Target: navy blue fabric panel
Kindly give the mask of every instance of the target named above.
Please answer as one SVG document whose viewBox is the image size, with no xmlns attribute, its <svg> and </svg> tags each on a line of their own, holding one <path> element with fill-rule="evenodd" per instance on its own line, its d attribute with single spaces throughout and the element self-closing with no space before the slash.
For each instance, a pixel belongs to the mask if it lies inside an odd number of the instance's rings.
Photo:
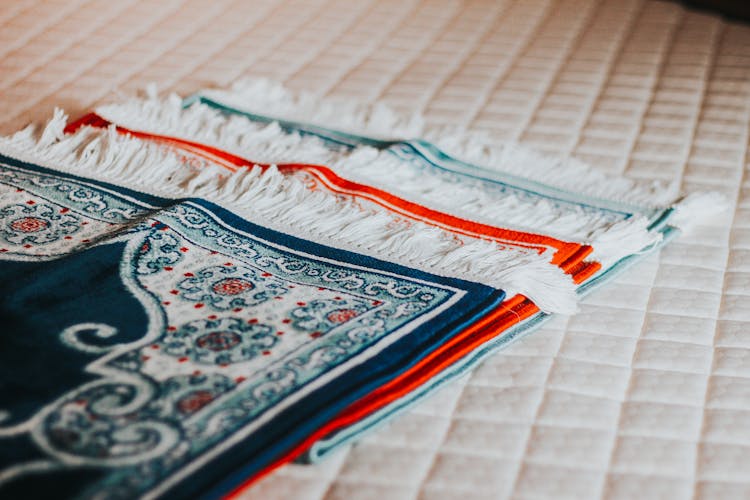
<svg viewBox="0 0 750 500">
<path fill-rule="evenodd" d="M 83 351 L 67 346 L 56 336 L 67 327 L 83 323 L 105 323 L 116 327 L 117 333 L 113 336 L 102 338 L 85 329 L 79 333 L 89 345 L 104 347 L 137 341 L 146 330 L 148 318 L 140 303 L 126 290 L 119 275 L 119 266 L 124 243 L 115 243 L 95 247 L 46 262 L 1 262 L 2 278 L 0 282 L 0 323 L 3 333 L 0 337 L 0 380 L 4 381 L 4 393 L 13 404 L 14 410 L 4 425 L 20 423 L 42 405 L 60 396 L 65 392 L 97 377 L 84 371 L 86 365 L 97 358 L 98 354 Z"/>
<path fill-rule="evenodd" d="M 450 307 L 435 315 L 383 350 L 295 402 L 268 423 L 203 465 L 199 470 L 164 493 L 168 498 L 191 498 L 200 493 L 217 497 L 269 465 L 352 403 L 398 375 L 501 303 L 505 292 L 478 283 L 444 277 L 298 238 L 254 224 L 215 204 L 197 198 L 166 199 L 24 163 L 11 158 L 0 158 L 0 162 L 13 168 L 86 184 L 138 209 L 142 215 L 92 242 L 61 256 L 5 258 L 0 253 L 0 383 L 8 397 L 0 407 L 6 414 L 0 424 L 0 430 L 22 424 L 45 406 L 62 399 L 71 389 L 92 386 L 85 400 L 68 402 L 83 408 L 99 397 L 113 397 L 121 407 L 136 397 L 124 384 L 108 395 L 97 384 L 104 375 L 90 367 L 110 348 L 140 342 L 155 322 L 154 313 L 168 327 L 155 292 L 142 290 L 151 305 L 147 307 L 123 281 L 126 276 L 132 288 L 140 279 L 122 267 L 128 251 L 133 263 L 151 250 L 151 243 L 169 235 L 170 227 L 160 222 L 150 224 L 143 221 L 165 219 L 167 209 L 197 210 L 219 220 L 222 228 L 288 248 L 273 250 L 291 258 L 298 252 L 330 261 L 329 267 L 359 266 L 375 273 L 384 273 L 460 291 L 462 296 Z M 128 484 L 115 477 L 123 471 L 137 470 L 137 464 L 96 466 L 96 459 L 69 468 L 47 456 L 43 446 L 23 431 L 0 435 L 0 469 L 50 460 L 50 464 L 0 486 L 0 496 L 10 498 L 23 491 L 42 496 L 89 496 L 100 485 L 118 484 L 107 491 L 110 498 L 128 498 L 148 491 L 159 484 L 140 484 L 136 474 Z M 58 448 L 102 453 L 102 460 L 113 460 L 108 452 L 109 434 L 91 429 L 103 423 L 92 420 L 77 423 L 80 433 L 60 429 L 62 414 L 48 414 L 44 423 L 50 430 L 45 439 Z M 115 369 L 138 370 L 142 361 L 134 354 L 108 360 Z M 164 425 L 171 425 L 161 407 L 150 407 L 134 414 L 132 418 L 162 419 Z M 215 395 L 195 391 L 186 411 L 193 411 Z M 71 326 L 89 325 L 74 332 L 84 348 L 72 347 L 62 334 Z M 164 391 L 145 374 L 138 374 L 152 391 Z M 214 389 L 227 391 L 235 382 L 221 381 Z M 133 433 L 133 439 L 146 439 L 148 430 Z M 306 390 L 315 378 L 295 387 L 295 391 Z M 196 456 L 173 470 L 164 470 L 162 481 Z M 105 324 L 112 332 L 104 335 L 95 325 Z M 231 332 L 222 332 L 221 343 L 232 339 Z M 178 260 L 185 249 L 170 248 Z M 194 276 L 182 268 L 179 275 Z M 220 349 L 223 344 L 209 344 Z"/>
</svg>

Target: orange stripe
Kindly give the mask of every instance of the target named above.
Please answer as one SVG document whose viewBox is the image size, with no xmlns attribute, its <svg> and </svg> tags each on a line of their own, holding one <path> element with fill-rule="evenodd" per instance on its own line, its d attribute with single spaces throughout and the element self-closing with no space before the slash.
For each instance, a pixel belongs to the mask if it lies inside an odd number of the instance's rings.
<svg viewBox="0 0 750 500">
<path fill-rule="evenodd" d="M 261 478 L 284 464 L 289 462 L 311 447 L 314 443 L 335 431 L 353 424 L 409 393 L 483 344 L 496 337 L 505 330 L 536 313 L 540 310 L 528 299 L 521 295 L 517 295 L 504 302 L 501 306 L 448 342 L 438 350 L 427 356 L 406 373 L 384 385 L 351 405 L 336 417 L 323 426 L 268 467 L 251 477 L 226 495 L 227 499 L 238 498 L 242 492 Z"/>
<path fill-rule="evenodd" d="M 328 188 L 339 192 L 361 197 L 416 220 L 447 229 L 457 233 L 477 237 L 487 237 L 497 242 L 538 249 L 541 253 L 549 247 L 557 249 L 550 262 L 565 268 L 576 264 L 592 251 L 590 246 L 572 242 L 566 242 L 546 236 L 500 228 L 463 219 L 419 205 L 376 188 L 344 179 L 325 166 L 305 164 L 282 164 L 277 167 L 282 171 L 304 170 L 323 180 Z M 258 164 L 214 147 L 183 139 L 131 130 L 120 126 L 115 126 L 118 131 L 132 136 L 156 141 L 179 148 L 217 163 L 232 171 L 257 165 L 265 169 L 270 165 Z M 97 127 L 105 127 L 112 124 L 94 112 L 66 126 L 66 133 L 72 132 L 85 125 Z"/>
<path fill-rule="evenodd" d="M 602 266 L 599 262 L 595 262 L 581 261 L 574 266 L 566 273 L 572 275 L 574 283 L 579 284 L 587 280 L 600 270 Z"/>
<path fill-rule="evenodd" d="M 502 303 L 499 307 L 452 338 L 404 373 L 357 401 L 273 463 L 244 482 L 228 494 L 227 499 L 236 497 L 257 480 L 295 458 L 323 437 L 360 420 L 411 392 L 482 345 L 497 337 L 509 328 L 539 312 L 539 308 L 523 295 L 517 295 Z M 552 262 L 557 264 L 578 283 L 582 283 L 602 267 L 598 262 L 587 262 L 582 260 L 593 251 L 592 246 L 566 242 L 544 236 L 508 230 L 469 221 L 438 212 L 400 198 L 378 189 L 343 179 L 326 167 L 301 164 L 278 165 L 280 170 L 305 170 L 325 183 L 328 189 L 362 197 L 403 215 L 447 228 L 462 234 L 487 236 L 502 243 L 504 240 L 520 246 L 539 245 L 554 247 L 557 251 Z M 141 138 L 159 141 L 208 159 L 233 171 L 257 164 L 212 147 L 190 141 L 140 132 L 117 127 L 118 131 Z M 100 127 L 110 126 L 109 122 L 92 113 L 69 125 L 65 131 L 72 132 L 85 125 Z"/>
<path fill-rule="evenodd" d="M 559 265 L 581 249 L 581 244 L 564 242 L 540 235 L 503 229 L 455 217 L 400 198 L 378 189 L 342 178 L 326 167 L 292 164 L 279 166 L 280 171 L 303 169 L 323 182 L 330 190 L 367 199 L 397 213 L 425 223 L 446 229 L 454 233 L 477 238 L 488 238 L 494 241 L 537 250 L 541 254 L 550 247 L 558 248 L 551 262 Z"/>
</svg>

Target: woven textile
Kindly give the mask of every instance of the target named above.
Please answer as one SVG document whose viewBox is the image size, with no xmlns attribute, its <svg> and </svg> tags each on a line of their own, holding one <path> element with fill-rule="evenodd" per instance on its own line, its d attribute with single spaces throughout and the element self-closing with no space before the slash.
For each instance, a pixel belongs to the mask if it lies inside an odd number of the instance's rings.
<svg viewBox="0 0 750 500">
<path fill-rule="evenodd" d="M 670 2 L 575 0 L 512 1 L 438 0 L 365 2 L 272 0 L 266 2 L 134 1 L 103 3 L 24 0 L 1 6 L 3 133 L 48 116 L 53 106 L 62 104 L 76 117 L 116 88 L 130 91 L 149 81 L 186 93 L 214 81 L 227 82 L 244 73 L 280 79 L 293 88 L 368 101 L 380 98 L 405 110 L 423 110 L 430 122 L 490 127 L 497 136 L 585 160 L 600 171 L 644 179 L 674 179 L 686 190 L 716 189 L 726 194 L 733 209 L 676 242 L 584 301 L 580 315 L 555 319 L 534 335 L 485 361 L 484 365 L 363 441 L 315 467 L 287 466 L 250 491 L 247 498 L 449 498 L 582 497 L 737 498 L 749 494 L 741 458 L 748 442 L 746 383 L 747 331 L 747 205 L 748 27 Z"/>
<path fill-rule="evenodd" d="M 243 477 L 255 474 L 285 441 L 293 443 L 347 405 L 497 307 L 505 293 L 486 286 L 433 275 L 319 245 L 264 228 L 200 198 L 168 199 L 66 173 L 65 158 L 19 151 L 6 142 L 1 170 L 2 191 L 3 343 L 2 380 L 10 395 L 1 428 L 4 481 L 10 496 L 55 494 L 128 498 L 137 494 L 170 492 L 183 495 L 228 476 L 240 463 Z M 123 155 L 125 149 L 139 144 L 110 142 L 108 154 Z M 121 159 L 112 169 L 149 168 L 154 164 L 137 165 L 137 156 L 128 163 Z M 181 483 L 190 474 L 187 490 Z"/>
<path fill-rule="evenodd" d="M 483 207 L 478 203 L 452 196 L 466 184 L 473 193 L 496 194 L 489 204 L 497 212 L 504 208 L 494 221 L 501 221 L 505 227 L 532 227 L 594 245 L 593 256 L 606 264 L 582 261 L 593 251 L 588 245 L 574 245 L 572 262 L 566 261 L 562 247 L 555 248 L 551 260 L 572 275 L 581 295 L 610 279 L 634 260 L 674 236 L 675 228 L 666 222 L 671 219 L 686 221 L 686 213 L 695 211 L 695 204 L 708 213 L 722 208 L 720 197 L 687 200 L 678 207 L 683 216 L 673 217 L 674 208 L 657 206 L 669 189 L 600 176 L 578 165 L 564 164 L 515 148 L 492 171 L 451 157 L 429 142 L 359 134 L 382 130 L 410 133 L 398 130 L 401 123 L 412 124 L 416 120 L 394 116 L 388 109 L 354 109 L 337 115 L 336 110 L 347 107 L 341 102 L 322 103 L 309 96 L 294 96 L 277 86 L 263 82 L 241 83 L 230 92 L 205 91 L 187 100 L 182 106 L 193 106 L 181 117 L 174 98 L 171 105 L 157 100 L 104 107 L 98 112 L 127 127 L 120 131 L 134 133 L 190 151 L 198 148 L 215 155 L 217 146 L 231 149 L 243 156 L 232 156 L 226 166 L 253 165 L 252 157 L 288 161 L 308 157 L 335 164 L 337 173 L 393 191 L 400 191 L 412 200 L 458 213 L 467 213 L 466 204 L 476 210 L 469 218 L 474 221 Z M 375 393 L 316 436 L 325 438 L 315 443 L 305 456 L 313 461 L 464 372 L 489 353 L 544 322 L 548 316 L 533 308 L 518 308 L 514 324 L 496 324 L 493 334 L 467 345 L 458 342 L 438 355 L 444 358 L 425 365 Z M 269 135 L 268 129 L 263 130 L 237 119 L 223 120 L 195 103 L 203 103 L 231 117 L 237 115 L 256 123 L 280 122 L 287 135 L 300 133 L 322 139 L 318 145 L 294 140 L 294 148 L 274 148 L 260 142 L 238 140 L 236 136 Z M 324 187 L 342 193 L 335 186 L 345 186 L 348 196 L 373 195 L 372 187 L 342 179 L 325 167 L 295 164 L 280 167 L 285 171 L 315 170 Z M 347 151 L 362 144 L 390 154 L 391 162 L 371 155 L 366 163 L 348 162 L 322 154 L 316 148 Z M 454 233 L 464 234 L 477 223 L 460 219 L 452 225 L 445 223 L 446 213 L 421 213 L 418 220 L 428 220 Z M 439 186 L 430 183 L 430 177 L 440 177 L 435 170 L 449 172 L 448 187 L 441 204 Z M 421 197 L 419 185 L 426 184 L 439 195 L 432 199 Z M 403 199 L 384 207 L 404 215 Z M 515 221 L 507 199 L 517 199 L 519 216 Z M 566 203 L 571 205 L 582 230 L 569 223 L 571 209 Z M 417 180 L 398 174 L 410 168 L 416 168 Z M 520 170 L 516 162 L 529 170 L 521 177 L 506 170 Z M 534 226 L 535 212 L 544 212 L 546 219 Z M 487 237 L 493 233 L 485 227 L 473 236 Z M 550 167 L 557 170 L 552 176 L 541 173 Z M 552 184 L 540 184 L 533 179 L 544 178 Z M 595 236 L 598 223 L 604 236 Z M 528 235 L 517 239 L 529 245 Z M 465 147 L 458 155 L 470 156 Z M 352 122 L 352 116 L 360 116 L 359 122 Z M 417 130 L 431 136 L 430 130 Z M 279 141 L 279 133 L 270 132 Z M 387 182 L 394 175 L 399 180 Z M 342 122 L 349 131 L 339 128 Z M 445 144 L 446 137 L 436 138 Z"/>
<path fill-rule="evenodd" d="M 5 447 L 2 483 L 9 495 L 47 494 L 49 483 L 35 480 L 48 475 L 68 497 L 114 497 L 239 493 L 271 470 L 292 459 L 317 460 L 464 372 L 487 354 L 541 325 L 552 313 L 573 311 L 576 298 L 611 278 L 637 258 L 665 243 L 697 213 L 721 208 L 716 195 L 692 195 L 677 203 L 666 202 L 668 189 L 597 175 L 581 166 L 563 165 L 505 145 L 504 160 L 488 166 L 469 162 L 480 136 L 438 134 L 436 144 L 453 144 L 451 155 L 432 142 L 365 135 L 377 127 L 415 121 L 342 103 L 317 102 L 262 81 L 238 84 L 225 96 L 140 100 L 106 106 L 69 125 L 61 111 L 40 131 L 32 127 L 3 140 L 2 205 L 4 286 L 3 321 L 11 335 L 5 335 L 3 383 L 12 389 L 0 436 L 16 445 Z M 342 128 L 332 114 L 329 128 L 311 121 L 331 109 L 360 125 L 361 134 Z M 251 98 L 271 107 L 265 116 L 225 102 Z M 547 184 L 535 179 L 552 170 Z M 23 354 L 34 348 L 33 363 Z M 59 377 L 38 376 L 47 369 Z M 302 116 L 292 122 L 283 113 Z M 513 173 L 524 162 L 523 175 Z"/>
</svg>

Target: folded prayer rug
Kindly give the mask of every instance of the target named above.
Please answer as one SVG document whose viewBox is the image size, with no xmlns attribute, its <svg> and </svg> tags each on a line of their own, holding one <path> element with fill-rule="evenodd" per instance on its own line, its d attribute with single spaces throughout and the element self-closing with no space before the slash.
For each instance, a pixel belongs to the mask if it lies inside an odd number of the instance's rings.
<svg viewBox="0 0 750 500">
<path fill-rule="evenodd" d="M 399 117 L 381 107 L 364 108 L 292 93 L 265 80 L 240 83 L 229 91 L 204 90 L 186 100 L 153 98 L 103 107 L 82 121 L 101 126 L 116 124 L 119 130 L 201 155 L 230 170 L 274 163 L 284 175 L 302 177 L 310 186 L 357 199 L 359 204 L 375 202 L 381 210 L 440 228 L 453 236 L 493 240 L 500 246 L 515 245 L 546 256 L 547 261 L 560 267 L 576 285 L 575 294 L 584 295 L 607 281 L 648 252 L 667 242 L 695 215 L 696 207 L 713 212 L 723 205 L 715 195 L 690 196 L 675 204 L 674 186 L 604 176 L 579 163 L 543 156 L 516 145 L 498 144 L 482 136 L 421 128 L 417 120 Z M 538 288 L 539 283 L 521 283 L 505 276 L 507 318 L 496 320 L 483 336 L 455 337 L 403 375 L 364 398 L 288 455 L 293 457 L 304 451 L 307 459 L 316 460 L 469 369 L 488 354 L 548 320 L 547 312 L 567 312 L 561 286 Z M 491 282 L 495 271 L 471 278 Z M 435 143 L 410 138 L 416 134 L 432 137 Z M 475 254 L 473 261 L 487 260 Z M 287 163 L 305 161 L 317 164 Z"/>
<path fill-rule="evenodd" d="M 68 126 L 61 112 L 40 132 L 30 129 L 0 140 L 0 320 L 3 325 L 0 378 L 8 396 L 0 408 L 0 490 L 2 497 L 51 495 L 86 498 L 219 496 L 238 491 L 274 467 L 302 455 L 314 461 L 457 376 L 492 351 L 541 324 L 552 313 L 574 311 L 576 297 L 601 284 L 638 257 L 674 236 L 677 226 L 715 198 L 694 196 L 673 207 L 664 188 L 601 177 L 574 165 L 551 166 L 550 160 L 515 153 L 512 158 L 535 165 L 522 175 L 498 160 L 489 168 L 444 137 L 429 141 L 377 136 L 371 131 L 386 122 L 395 133 L 413 133 L 414 122 L 376 108 L 325 115 L 334 105 L 293 97 L 273 85 L 255 82 L 225 92 L 205 91 L 188 100 L 152 98 L 104 107 Z M 267 108 L 247 110 L 250 96 Z M 549 184 L 529 178 L 545 171 Z"/>
</svg>

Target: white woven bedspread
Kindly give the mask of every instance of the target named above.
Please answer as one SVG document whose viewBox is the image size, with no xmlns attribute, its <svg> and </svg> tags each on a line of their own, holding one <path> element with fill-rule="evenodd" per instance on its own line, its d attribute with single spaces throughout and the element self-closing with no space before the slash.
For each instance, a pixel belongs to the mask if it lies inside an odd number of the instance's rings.
<svg viewBox="0 0 750 500">
<path fill-rule="evenodd" d="M 684 189 L 716 189 L 728 195 L 732 210 L 666 248 L 584 302 L 580 315 L 563 317 L 484 363 L 474 373 L 319 466 L 285 466 L 250 490 L 246 498 L 344 499 L 441 498 L 750 498 L 750 186 L 747 149 L 750 112 L 750 27 L 687 10 L 676 4 L 635 0 L 534 0 L 530 1 L 378 0 L 199 1 L 195 0 L 38 0 L 0 2 L 0 131 L 7 133 L 50 114 L 54 104 L 79 113 L 118 90 L 129 93 L 152 81 L 185 93 L 244 75 L 273 77 L 294 88 L 368 100 L 382 99 L 403 110 L 422 110 L 432 122 L 490 128 L 499 134 L 551 152 L 574 155 L 605 171 L 643 178 L 681 179 Z"/>
</svg>

